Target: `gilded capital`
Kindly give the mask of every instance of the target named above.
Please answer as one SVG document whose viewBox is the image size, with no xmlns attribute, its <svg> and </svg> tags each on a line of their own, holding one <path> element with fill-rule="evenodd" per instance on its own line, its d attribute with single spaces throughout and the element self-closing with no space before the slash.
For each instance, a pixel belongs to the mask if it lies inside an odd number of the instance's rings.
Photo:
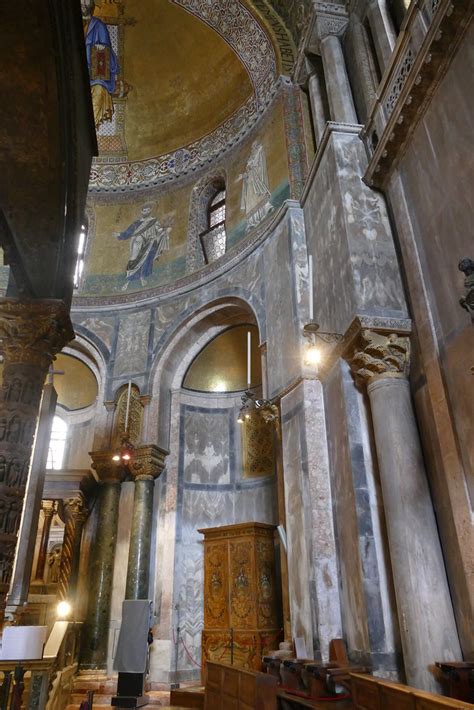
<svg viewBox="0 0 474 710">
<path fill-rule="evenodd" d="M 1 298 L 0 303 L 0 351 L 4 356 L 6 365 L 13 363 L 36 365 L 43 369 L 47 369 L 57 353 L 61 350 L 63 346 L 74 338 L 74 333 L 66 304 L 62 301 L 53 299 L 33 300 L 23 300 L 12 298 Z"/>
<path fill-rule="evenodd" d="M 128 465 L 128 468 L 134 480 L 151 480 L 157 478 L 162 472 L 165 465 L 165 460 L 168 452 L 155 445 L 144 445 L 134 449 L 132 457 Z"/>
<path fill-rule="evenodd" d="M 96 472 L 98 478 L 101 483 L 121 483 L 125 477 L 125 471 L 121 462 L 113 461 L 114 451 L 97 451 L 88 453 L 92 460 L 92 467 Z"/>
<path fill-rule="evenodd" d="M 367 383 L 375 377 L 380 376 L 408 376 L 410 360 L 410 342 L 407 336 L 402 337 L 395 333 L 379 333 L 372 330 L 362 330 L 353 355 L 349 360 L 350 368 L 358 380 Z"/>
<path fill-rule="evenodd" d="M 88 511 L 84 500 L 82 496 L 75 496 L 77 497 L 70 498 L 64 501 L 64 505 L 67 517 L 71 518 L 75 523 L 83 523 L 87 519 Z"/>
<path fill-rule="evenodd" d="M 43 500 L 41 503 L 41 509 L 45 518 L 52 518 L 57 511 L 57 506 L 56 501 L 50 500 Z"/>
</svg>

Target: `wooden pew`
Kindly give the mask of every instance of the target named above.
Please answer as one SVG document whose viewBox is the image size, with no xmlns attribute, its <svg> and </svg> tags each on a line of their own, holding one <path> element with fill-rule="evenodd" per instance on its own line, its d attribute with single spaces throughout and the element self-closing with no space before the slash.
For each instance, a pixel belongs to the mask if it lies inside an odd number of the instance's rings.
<svg viewBox="0 0 474 710">
<path fill-rule="evenodd" d="M 372 676 L 350 673 L 353 702 L 355 710 L 470 710 L 474 710 L 474 705 L 465 702 L 418 690 L 408 686 L 384 680 Z"/>
<path fill-rule="evenodd" d="M 204 710 L 277 710 L 277 679 L 271 675 L 253 671 L 247 671 L 235 666 L 230 666 L 206 661 L 206 677 Z"/>
</svg>

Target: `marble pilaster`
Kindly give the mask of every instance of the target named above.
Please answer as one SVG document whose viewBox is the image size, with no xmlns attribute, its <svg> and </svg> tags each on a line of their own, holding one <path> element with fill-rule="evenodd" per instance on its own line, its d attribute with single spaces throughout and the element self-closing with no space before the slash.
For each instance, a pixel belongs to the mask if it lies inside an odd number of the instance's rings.
<svg viewBox="0 0 474 710">
<path fill-rule="evenodd" d="M 0 301 L 0 351 L 4 359 L 2 386 L 0 393 L 0 481 L 3 485 L 0 500 L 0 607 L 2 615 L 12 573 L 18 531 L 20 523 L 38 415 L 45 376 L 56 353 L 70 340 L 74 337 L 66 305 L 60 300 L 23 300 L 3 297 Z"/>
<path fill-rule="evenodd" d="M 356 124 L 357 122 L 357 116 L 353 100 L 351 88 L 348 76 L 341 42 L 338 36 L 333 34 L 328 34 L 321 40 L 320 45 L 321 55 L 323 62 L 331 118 L 334 122 Z"/>
<path fill-rule="evenodd" d="M 155 480 L 163 470 L 167 452 L 154 445 L 137 447 L 133 453 L 129 468 L 135 482 L 133 510 L 125 598 L 130 599 L 147 599 L 149 595 L 150 557 L 151 546 L 154 485 Z"/>
<path fill-rule="evenodd" d="M 105 669 L 107 665 L 107 655 L 115 548 L 117 539 L 117 527 L 121 485 L 124 475 L 122 466 L 112 461 L 113 452 L 92 452 L 93 467 L 96 471 L 101 484 L 99 491 L 98 510 L 98 521 L 94 545 L 91 553 L 90 585 L 88 609 L 81 648 L 80 666 L 85 669 Z"/>
<path fill-rule="evenodd" d="M 325 415 L 321 382 L 314 380 L 305 380 L 281 399 L 282 441 L 288 549 L 288 569 L 292 637 L 303 636 L 306 642 L 307 652 L 327 660 L 330 640 L 342 634 L 334 527 L 333 523 L 330 472 L 326 439 Z"/>
<path fill-rule="evenodd" d="M 395 334 L 382 334 L 366 330 L 361 332 L 361 341 L 349 364 L 358 380 L 366 384 L 370 402 L 380 474 L 406 674 L 409 684 L 428 690 L 439 690 L 429 668 L 435 660 L 461 660 L 461 653 L 435 517 L 429 490 L 407 376 L 409 360 L 409 339 Z"/>
</svg>

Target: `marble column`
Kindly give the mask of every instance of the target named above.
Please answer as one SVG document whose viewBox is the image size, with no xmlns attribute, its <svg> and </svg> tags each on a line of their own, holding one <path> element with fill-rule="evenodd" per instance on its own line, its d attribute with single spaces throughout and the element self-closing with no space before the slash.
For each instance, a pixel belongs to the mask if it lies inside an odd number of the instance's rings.
<svg viewBox="0 0 474 710">
<path fill-rule="evenodd" d="M 368 16 L 372 35 L 375 48 L 382 73 L 384 72 L 391 60 L 397 37 L 387 4 L 386 0 L 374 0 L 370 4 L 368 10 Z"/>
<path fill-rule="evenodd" d="M 48 546 L 50 531 L 53 518 L 57 510 L 56 505 L 54 501 L 42 501 L 41 505 L 41 509 L 43 512 L 43 524 L 37 561 L 35 576 L 35 581 L 44 581 L 45 575 L 45 569 L 47 560 Z"/>
<path fill-rule="evenodd" d="M 87 509 L 83 498 L 79 495 L 78 497 L 67 499 L 64 504 L 65 514 L 65 526 L 58 585 L 58 595 L 61 600 L 73 601 L 75 596 L 77 584 L 80 558 L 80 551 L 83 525 L 87 517 Z"/>
<path fill-rule="evenodd" d="M 409 339 L 395 334 L 383 334 L 366 330 L 361 333 L 359 346 L 349 363 L 359 382 L 366 383 L 370 401 L 387 528 L 406 674 L 409 684 L 422 689 L 434 691 L 440 690 L 429 668 L 437 661 L 462 659 L 453 610 L 442 553 L 407 376 L 409 363 Z"/>
<path fill-rule="evenodd" d="M 133 453 L 129 468 L 131 474 L 135 482 L 133 510 L 125 596 L 126 599 L 149 599 L 149 582 L 153 503 L 155 479 L 163 472 L 167 452 L 154 445 L 137 447 Z"/>
<path fill-rule="evenodd" d="M 321 39 L 320 46 L 321 55 L 323 62 L 325 78 L 331 117 L 334 122 L 357 124 L 357 117 L 348 76 L 341 42 L 338 36 L 330 34 Z"/>
<path fill-rule="evenodd" d="M 322 80 L 317 72 L 313 72 L 308 79 L 308 90 L 312 114 L 316 145 L 317 149 L 319 147 L 326 125 L 326 117 L 324 108 L 324 104 Z"/>
<path fill-rule="evenodd" d="M 41 397 L 46 373 L 56 353 L 74 337 L 67 308 L 61 300 L 23 300 L 3 297 L 0 301 L 0 351 L 4 359 L 2 386 L 0 392 L 0 482 L 1 486 L 0 501 L 0 614 L 3 618 L 5 602 L 12 574 L 18 530 L 20 523 Z"/>
<path fill-rule="evenodd" d="M 92 452 L 93 467 L 96 471 L 101 484 L 99 491 L 97 526 L 91 557 L 90 579 L 88 609 L 81 648 L 81 657 L 80 664 L 83 669 L 105 669 L 107 665 L 107 658 L 113 575 L 121 485 L 124 475 L 123 466 L 112 461 L 113 451 Z"/>
</svg>

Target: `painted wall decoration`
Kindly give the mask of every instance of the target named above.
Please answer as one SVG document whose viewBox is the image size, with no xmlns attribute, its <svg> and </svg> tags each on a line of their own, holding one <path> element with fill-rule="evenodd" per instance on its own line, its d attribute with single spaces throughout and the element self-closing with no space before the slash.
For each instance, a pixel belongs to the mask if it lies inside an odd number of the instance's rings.
<svg viewBox="0 0 474 710">
<path fill-rule="evenodd" d="M 270 201 L 271 195 L 269 185 L 265 153 L 262 145 L 257 140 L 252 143 L 250 155 L 247 162 L 245 172 L 237 178 L 238 181 L 242 180 L 242 196 L 240 209 L 245 211 L 247 223 L 246 232 L 259 224 L 273 209 Z"/>
<path fill-rule="evenodd" d="M 146 287 L 148 278 L 152 275 L 154 263 L 161 255 L 165 251 L 169 250 L 169 237 L 171 230 L 171 223 L 168 219 L 161 224 L 157 218 L 152 216 L 153 204 L 147 202 L 141 207 L 140 217 L 121 232 L 116 233 L 117 239 L 121 241 L 126 240 L 130 242 L 130 248 L 129 259 L 126 266 L 126 280 L 121 290 L 126 290 L 130 284 L 139 281 L 142 287 Z"/>
</svg>

